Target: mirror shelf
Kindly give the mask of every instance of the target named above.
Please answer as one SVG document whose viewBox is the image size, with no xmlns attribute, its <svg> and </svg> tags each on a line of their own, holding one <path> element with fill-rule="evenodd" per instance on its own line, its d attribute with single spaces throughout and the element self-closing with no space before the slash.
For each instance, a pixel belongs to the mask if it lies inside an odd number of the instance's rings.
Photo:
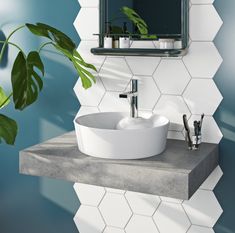
<svg viewBox="0 0 235 233">
<path fill-rule="evenodd" d="M 189 38 L 188 34 L 189 20 L 189 0 L 149 0 L 145 1 L 139 0 L 122 0 L 118 1 L 114 0 L 100 0 L 100 30 L 98 34 L 93 34 L 99 37 L 99 47 L 91 49 L 91 52 L 96 55 L 125 56 L 147 56 L 170 57 L 175 57 L 184 56 L 188 51 Z M 137 19 L 127 16 L 137 13 Z M 138 25 L 138 22 L 144 22 L 145 26 L 141 25 Z M 139 46 L 133 46 L 132 42 L 136 42 Z M 148 46 L 148 45 L 152 40 L 152 45 Z M 125 12 L 124 7 L 127 11 Z M 107 45 L 107 40 L 109 44 Z"/>
<path fill-rule="evenodd" d="M 113 48 L 109 49 L 101 47 L 97 48 L 92 48 L 91 51 L 93 54 L 98 55 L 117 56 L 138 56 L 165 57 L 178 57 L 186 55 L 188 51 L 188 49 L 164 49 L 160 49 L 152 48 L 154 49 L 136 48 L 129 48 L 125 49 Z"/>
</svg>

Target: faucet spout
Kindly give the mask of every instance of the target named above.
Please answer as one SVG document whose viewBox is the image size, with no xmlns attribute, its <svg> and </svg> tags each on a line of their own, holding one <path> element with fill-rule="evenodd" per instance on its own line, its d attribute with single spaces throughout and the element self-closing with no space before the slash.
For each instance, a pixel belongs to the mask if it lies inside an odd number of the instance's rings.
<svg viewBox="0 0 235 233">
<path fill-rule="evenodd" d="M 134 79 L 132 80 L 131 81 L 131 90 L 130 92 L 126 92 L 119 95 L 120 98 L 130 98 L 130 116 L 133 118 L 138 118 L 138 80 Z"/>
</svg>

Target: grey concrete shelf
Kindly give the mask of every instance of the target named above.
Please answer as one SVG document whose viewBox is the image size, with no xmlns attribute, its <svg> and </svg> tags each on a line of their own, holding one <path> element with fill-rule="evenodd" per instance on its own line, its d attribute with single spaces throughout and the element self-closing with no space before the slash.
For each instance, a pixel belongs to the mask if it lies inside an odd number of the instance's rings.
<svg viewBox="0 0 235 233">
<path fill-rule="evenodd" d="M 160 155 L 146 159 L 136 160 L 108 160 L 95 158 L 84 155 L 77 148 L 77 144 L 74 131 L 66 134 L 43 143 L 24 150 L 20 152 L 20 173 L 28 175 L 39 176 L 43 176 L 75 182 L 83 183 L 119 189 L 158 195 L 181 199 L 189 199 L 218 164 L 218 145 L 214 144 L 202 144 L 199 151 L 188 151 L 184 141 L 172 140 L 168 140 L 167 150 Z"/>
</svg>

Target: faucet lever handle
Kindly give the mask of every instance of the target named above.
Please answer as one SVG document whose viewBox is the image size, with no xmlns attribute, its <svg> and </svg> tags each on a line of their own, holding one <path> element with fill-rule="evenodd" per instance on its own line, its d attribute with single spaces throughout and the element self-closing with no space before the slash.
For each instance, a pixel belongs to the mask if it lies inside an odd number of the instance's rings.
<svg viewBox="0 0 235 233">
<path fill-rule="evenodd" d="M 128 98 L 128 95 L 126 94 L 119 94 L 119 98 Z"/>
</svg>

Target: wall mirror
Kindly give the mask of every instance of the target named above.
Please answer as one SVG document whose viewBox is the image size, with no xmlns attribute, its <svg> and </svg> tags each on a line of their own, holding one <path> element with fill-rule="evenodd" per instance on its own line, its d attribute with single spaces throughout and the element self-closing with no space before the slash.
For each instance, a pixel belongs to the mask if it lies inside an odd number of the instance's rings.
<svg viewBox="0 0 235 233">
<path fill-rule="evenodd" d="M 91 50 L 93 54 L 101 55 L 142 56 L 170 56 L 174 57 L 186 55 L 188 47 L 188 24 L 189 0 L 100 0 L 100 30 L 99 34 L 95 34 L 99 37 L 99 47 Z"/>
</svg>

